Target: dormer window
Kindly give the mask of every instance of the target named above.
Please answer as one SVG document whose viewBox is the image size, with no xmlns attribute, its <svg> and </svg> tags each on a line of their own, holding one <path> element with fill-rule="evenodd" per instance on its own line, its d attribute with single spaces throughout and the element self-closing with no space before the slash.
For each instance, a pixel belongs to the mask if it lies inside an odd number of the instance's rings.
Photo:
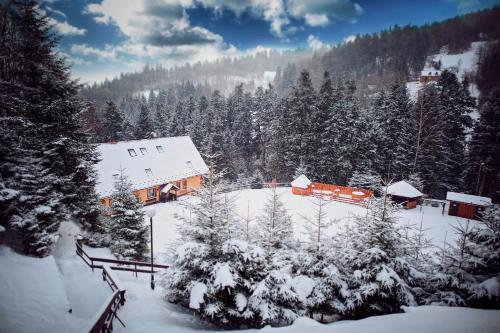
<svg viewBox="0 0 500 333">
<path fill-rule="evenodd" d="M 137 154 L 135 150 L 133 149 L 128 149 L 128 154 L 129 152 L 130 157 L 134 157 L 138 155 Z"/>
<path fill-rule="evenodd" d="M 160 145 L 155 147 L 157 148 L 155 149 L 157 149 L 159 153 L 163 153 L 164 151 L 163 147 Z"/>
<path fill-rule="evenodd" d="M 140 151 L 142 155 L 146 155 L 147 153 L 147 149 L 145 148 L 140 148 Z"/>
<path fill-rule="evenodd" d="M 153 173 L 151 169 L 149 168 L 147 169 L 145 169 L 146 175 L 149 177 L 153 177 Z"/>
</svg>

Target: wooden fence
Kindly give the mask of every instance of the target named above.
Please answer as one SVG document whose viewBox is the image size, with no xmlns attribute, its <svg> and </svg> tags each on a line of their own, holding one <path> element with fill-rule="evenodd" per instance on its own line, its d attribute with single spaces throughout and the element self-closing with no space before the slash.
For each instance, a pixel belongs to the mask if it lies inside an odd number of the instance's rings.
<svg viewBox="0 0 500 333">
<path fill-rule="evenodd" d="M 111 296 L 92 320 L 89 327 L 84 331 L 91 333 L 109 333 L 113 331 L 113 320 L 116 319 L 125 327 L 124 323 L 117 315 L 117 310 L 125 304 L 125 297 L 126 289 L 122 287 L 118 277 L 114 274 L 113 270 L 128 271 L 134 272 L 137 277 L 137 273 L 157 273 L 151 267 L 164 269 L 169 268 L 169 265 L 147 263 L 143 262 L 101 258 L 89 256 L 83 248 L 82 239 L 76 241 L 76 253 L 93 271 L 95 267 L 102 270 L 103 281 L 107 282 L 113 292 Z M 121 266 L 111 266 L 108 264 L 115 264 Z M 149 269 L 143 269 L 140 267 L 150 267 Z"/>
<path fill-rule="evenodd" d="M 319 197 L 328 200 L 332 200 L 359 205 L 366 206 L 369 198 L 373 197 L 373 193 L 372 191 L 360 188 L 349 187 L 331 184 L 319 183 L 312 183 L 305 189 L 292 187 L 292 191 L 294 194 L 301 195 Z"/>
</svg>

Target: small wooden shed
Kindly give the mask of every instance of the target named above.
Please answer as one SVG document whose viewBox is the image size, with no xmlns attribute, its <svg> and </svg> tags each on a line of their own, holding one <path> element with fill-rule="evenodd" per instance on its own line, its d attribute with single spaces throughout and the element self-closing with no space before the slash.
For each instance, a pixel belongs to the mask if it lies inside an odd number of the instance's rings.
<svg viewBox="0 0 500 333">
<path fill-rule="evenodd" d="M 292 193 L 298 195 L 309 195 L 309 186 L 313 183 L 304 175 L 300 175 L 300 176 L 291 182 L 292 189 Z"/>
<path fill-rule="evenodd" d="M 448 192 L 446 198 L 449 202 L 448 215 L 461 217 L 463 218 L 479 220 L 480 213 L 488 206 L 492 204 L 491 198 L 460 193 L 452 192 Z"/>
<path fill-rule="evenodd" d="M 403 204 L 404 207 L 408 209 L 416 208 L 418 201 L 423 197 L 423 193 L 418 190 L 414 187 L 408 183 L 404 181 L 400 181 L 387 186 L 387 195 L 390 196 L 393 201 L 397 203 Z"/>
</svg>

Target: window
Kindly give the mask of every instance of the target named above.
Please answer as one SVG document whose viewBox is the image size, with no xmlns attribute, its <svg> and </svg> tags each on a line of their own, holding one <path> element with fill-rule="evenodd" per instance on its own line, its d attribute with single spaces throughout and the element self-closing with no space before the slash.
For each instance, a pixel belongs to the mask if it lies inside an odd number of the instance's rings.
<svg viewBox="0 0 500 333">
<path fill-rule="evenodd" d="M 159 153 L 163 153 L 164 151 L 163 147 L 160 145 L 161 146 L 156 146 L 157 149 Z"/>
<path fill-rule="evenodd" d="M 150 199 L 156 198 L 156 188 L 148 188 L 147 191 L 147 198 Z"/>
<path fill-rule="evenodd" d="M 147 169 L 145 169 L 146 175 L 150 177 L 153 177 L 153 173 L 151 169 L 149 168 Z"/>
<path fill-rule="evenodd" d="M 181 187 L 183 189 L 187 189 L 187 180 L 182 180 Z"/>
<path fill-rule="evenodd" d="M 142 155 L 146 155 L 147 153 L 147 149 L 145 148 L 140 148 L 140 151 Z"/>
<path fill-rule="evenodd" d="M 133 157 L 137 156 L 137 154 L 135 150 L 133 149 L 128 149 L 128 152 L 131 157 Z"/>
<path fill-rule="evenodd" d="M 192 163 L 189 159 L 186 163 L 186 164 L 188 167 L 192 167 Z"/>
</svg>

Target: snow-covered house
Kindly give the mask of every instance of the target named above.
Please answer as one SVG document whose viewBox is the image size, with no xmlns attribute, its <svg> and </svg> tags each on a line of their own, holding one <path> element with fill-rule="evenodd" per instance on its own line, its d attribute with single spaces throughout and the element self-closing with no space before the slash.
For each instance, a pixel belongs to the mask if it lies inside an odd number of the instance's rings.
<svg viewBox="0 0 500 333">
<path fill-rule="evenodd" d="M 460 193 L 452 192 L 447 192 L 446 200 L 448 200 L 449 204 L 448 215 L 461 217 L 471 219 L 479 219 L 479 215 L 484 209 L 486 207 L 492 204 L 491 198 L 479 196 Z"/>
<path fill-rule="evenodd" d="M 400 181 L 387 186 L 387 195 L 391 197 L 394 202 L 403 204 L 405 208 L 409 209 L 412 208 L 416 208 L 417 203 L 422 197 L 424 194 L 410 184 L 404 181 Z"/>
<path fill-rule="evenodd" d="M 114 182 L 121 170 L 129 179 L 133 185 L 134 193 L 144 205 L 166 200 L 170 195 L 181 196 L 201 187 L 202 175 L 208 173 L 208 168 L 189 136 L 176 137 L 158 138 L 99 144 L 96 148 L 100 154 L 101 161 L 97 164 L 98 182 L 96 189 L 104 206 L 110 206 L 110 196 L 113 190 Z"/>
<path fill-rule="evenodd" d="M 422 83 L 426 83 L 435 81 L 439 81 L 438 80 L 441 74 L 441 71 L 431 67 L 427 68 L 425 68 L 421 71 L 420 78 L 420 82 Z"/>
<path fill-rule="evenodd" d="M 292 193 L 299 195 L 306 195 L 309 187 L 312 183 L 305 175 L 301 175 L 291 182 L 292 189 Z"/>
</svg>

